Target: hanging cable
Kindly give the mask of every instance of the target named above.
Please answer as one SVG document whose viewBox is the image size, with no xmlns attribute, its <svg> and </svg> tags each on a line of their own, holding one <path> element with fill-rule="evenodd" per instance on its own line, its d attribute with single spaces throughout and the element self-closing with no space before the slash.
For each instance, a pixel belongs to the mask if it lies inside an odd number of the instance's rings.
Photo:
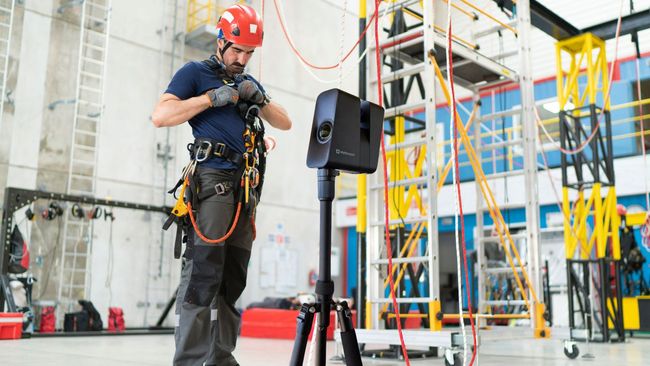
<svg viewBox="0 0 650 366">
<path fill-rule="evenodd" d="M 608 89 L 604 101 L 603 107 L 598 117 L 597 122 L 588 138 L 579 146 L 571 150 L 562 148 L 558 142 L 554 140 L 544 126 L 539 115 L 536 105 L 534 108 L 535 116 L 537 123 L 542 129 L 547 138 L 558 150 L 567 155 L 574 155 L 579 153 L 585 149 L 596 135 L 600 127 L 601 122 L 605 112 L 605 108 L 609 103 L 611 95 L 613 76 L 614 68 L 618 61 L 618 55 L 620 34 L 622 17 L 624 0 L 621 0 L 615 36 L 615 49 L 614 58 L 610 66 L 609 73 Z"/>
<path fill-rule="evenodd" d="M 399 176 L 393 180 L 393 184 L 392 191 L 393 189 L 392 200 L 393 206 L 405 230 L 407 226 L 397 201 L 398 194 L 395 194 L 395 190 L 398 189 L 397 184 L 399 182 L 397 181 L 405 177 Z M 401 164 L 402 160 L 403 148 L 398 146 L 393 152 L 394 165 L 397 172 L 401 172 Z M 390 55 L 391 59 L 398 59 L 399 54 L 402 50 L 402 44 L 398 43 L 391 56 Z M 397 124 L 397 117 L 394 121 L 394 133 L 397 137 L 398 132 L 398 128 L 402 128 Z M 391 66 L 393 73 L 393 77 L 396 76 L 398 67 L 396 65 L 395 67 Z M 405 100 L 400 100 L 399 103 L 401 104 L 405 102 Z M 395 34 L 399 30 L 394 30 Z M 402 125 L 404 125 L 404 120 L 402 120 Z M 403 137 L 403 134 L 399 134 Z M 388 8 L 386 6 L 386 11 Z M 399 250 L 399 246 L 397 249 Z"/>
<path fill-rule="evenodd" d="M 341 19 L 340 30 L 340 37 L 339 56 L 339 60 L 343 58 L 343 54 L 346 29 L 345 25 L 345 21 L 347 10 L 347 0 L 343 0 L 343 7 Z M 338 88 L 340 89 L 342 88 L 343 74 L 343 63 L 339 62 L 338 71 Z"/>
<path fill-rule="evenodd" d="M 114 267 L 114 253 L 113 230 L 113 224 L 114 218 L 112 215 L 110 218 L 110 222 L 108 248 L 107 273 L 105 281 L 105 286 L 108 290 L 109 294 L 109 298 L 108 305 L 111 306 L 112 304 L 112 300 L 113 292 L 112 283 Z"/>
<path fill-rule="evenodd" d="M 298 57 L 298 61 L 301 66 L 312 78 L 318 82 L 325 84 L 333 84 L 339 82 L 339 78 L 329 79 L 324 79 L 320 77 L 313 72 L 311 67 L 304 63 L 303 60 Z M 368 45 L 365 49 L 355 62 L 358 64 L 362 62 L 365 58 L 368 51 L 370 47 Z M 284 9 L 282 3 L 278 3 L 280 11 L 279 14 L 282 18 L 282 22 L 286 24 L 286 20 L 284 17 Z M 341 77 L 345 80 L 357 70 L 352 67 Z M 293 37 L 287 32 L 288 39 L 290 43 L 293 43 Z M 387 13 L 387 7 L 380 18 L 383 18 Z"/>
<path fill-rule="evenodd" d="M 351 49 L 334 65 L 322 66 L 316 65 L 308 61 L 300 52 L 296 47 L 288 32 L 284 19 L 279 10 L 278 0 L 273 0 L 276 12 L 283 33 L 291 49 L 301 62 L 312 68 L 322 70 L 334 69 L 347 60 L 360 43 L 367 31 L 376 19 L 378 17 L 379 7 L 377 6 L 367 25 L 362 32 L 360 36 Z M 377 43 L 377 49 L 379 49 L 378 42 Z"/>
<path fill-rule="evenodd" d="M 646 140 L 645 131 L 645 123 L 644 118 L 643 105 L 639 103 L 639 108 L 641 139 L 641 145 L 643 160 L 643 177 L 645 193 L 646 205 L 646 210 L 650 210 L 650 194 L 648 189 L 647 168 L 647 156 L 645 138 Z M 636 61 L 636 83 L 638 100 L 642 100 L 642 94 L 640 74 L 640 64 L 638 56 L 635 61 Z"/>
<path fill-rule="evenodd" d="M 449 83 L 452 97 L 449 100 L 450 119 L 449 128 L 450 139 L 452 142 L 450 160 L 452 164 L 452 184 L 454 200 L 454 233 L 456 257 L 457 277 L 457 283 L 459 322 L 463 343 L 463 366 L 467 365 L 467 341 L 463 310 L 462 278 L 460 245 L 458 232 L 459 230 L 459 208 L 458 191 L 460 187 L 456 185 L 458 161 L 457 159 L 458 149 L 456 137 L 457 136 L 456 121 L 456 110 L 454 98 L 453 80 L 451 78 L 452 71 L 451 66 L 450 46 L 448 41 L 446 44 L 446 61 L 447 79 Z M 452 0 L 448 0 L 447 15 L 447 26 L 446 37 L 450 41 L 451 27 L 451 8 Z"/>
<path fill-rule="evenodd" d="M 458 124 L 456 120 L 457 112 L 456 106 L 455 89 L 453 78 L 452 24 L 451 14 L 452 6 L 452 0 L 449 0 L 447 4 L 447 16 L 446 55 L 448 80 L 451 98 L 450 99 L 451 119 L 453 135 L 453 147 L 452 152 L 454 169 L 453 170 L 453 181 L 455 200 L 455 234 L 457 257 L 457 266 L 460 267 L 459 263 L 460 259 L 458 253 L 460 244 L 462 245 L 463 264 L 465 275 L 467 301 L 473 340 L 472 356 L 469 365 L 472 366 L 476 357 L 477 348 L 476 331 L 472 312 L 471 295 L 471 285 L 469 281 L 467 258 L 466 254 L 465 231 L 460 180 L 459 160 L 458 155 L 459 148 L 458 141 Z M 458 268 L 459 288 L 459 311 L 461 328 L 463 336 L 464 351 L 463 364 L 466 365 L 467 345 L 463 315 L 462 298 L 462 287 L 460 284 L 461 273 L 459 268 Z M 458 235 L 458 217 L 460 217 L 460 228 L 461 234 L 460 243 Z"/>
<path fill-rule="evenodd" d="M 385 134 L 382 129 L 381 140 L 381 155 L 383 167 L 384 203 L 385 227 L 385 239 L 387 251 L 388 267 L 388 276 L 390 280 L 390 296 L 392 301 L 396 319 L 401 348 L 405 361 L 406 365 L 410 366 L 410 362 L 403 335 L 400 315 L 396 297 L 394 280 L 392 275 L 393 269 L 392 252 L 392 248 L 390 240 L 389 224 L 390 224 L 389 218 L 388 201 L 388 177 L 385 141 Z M 375 57 L 377 73 L 378 99 L 379 105 L 383 107 L 383 95 L 381 73 L 382 66 L 380 54 L 379 41 L 378 20 L 374 23 L 375 49 Z M 379 8 L 379 0 L 374 0 L 375 10 L 373 18 L 378 14 Z"/>
<path fill-rule="evenodd" d="M 650 193 L 648 188 L 647 161 L 647 153 L 645 140 L 646 138 L 643 104 L 638 104 L 639 111 L 641 139 L 641 147 L 643 159 L 643 176 L 646 205 L 646 211 L 650 211 Z M 650 213 L 646 213 L 646 218 L 643 225 L 641 226 L 640 230 L 643 246 L 650 251 Z M 640 65 L 640 53 L 638 49 L 638 35 L 636 35 L 637 56 L 635 60 L 636 72 L 636 78 L 637 98 L 639 101 L 643 100 L 641 84 Z"/>
<path fill-rule="evenodd" d="M 502 153 L 503 169 L 504 172 L 511 171 L 513 167 L 508 166 L 509 161 L 514 161 L 512 152 L 512 148 L 503 143 Z M 509 201 L 508 177 L 506 175 L 503 180 L 504 182 L 504 203 L 506 207 L 506 223 L 509 228 L 511 223 L 510 210 L 508 207 Z M 499 103 L 501 112 L 506 110 L 506 103 L 505 88 L 501 87 L 501 90 L 499 94 Z M 506 133 L 506 116 L 501 116 L 501 140 L 505 141 L 509 139 Z M 503 35 L 500 29 L 498 32 L 499 38 L 499 54 L 503 55 L 505 51 Z M 511 133 L 514 134 L 514 126 L 511 125 Z M 498 153 L 495 148 L 492 152 Z M 503 63 L 504 59 L 502 58 L 499 60 Z"/>
</svg>

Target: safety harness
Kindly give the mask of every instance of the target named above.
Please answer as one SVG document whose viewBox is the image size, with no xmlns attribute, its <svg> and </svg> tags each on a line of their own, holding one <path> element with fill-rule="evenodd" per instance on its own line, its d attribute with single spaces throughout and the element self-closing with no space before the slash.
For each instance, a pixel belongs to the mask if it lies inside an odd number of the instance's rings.
<svg viewBox="0 0 650 366">
<path fill-rule="evenodd" d="M 240 100 L 236 107 L 245 124 L 243 136 L 245 150 L 242 154 L 230 148 L 223 142 L 205 138 L 197 138 L 194 142 L 187 145 L 190 156 L 190 162 L 186 165 L 178 182 L 169 192 L 177 199 L 169 217 L 162 227 L 166 231 L 173 223 L 177 223 L 177 230 L 174 251 L 175 258 L 180 258 L 182 242 L 192 246 L 190 230 L 194 230 L 197 236 L 206 243 L 217 244 L 223 243 L 234 231 L 243 212 L 250 218 L 254 239 L 256 234 L 254 219 L 255 208 L 261 196 L 266 166 L 266 149 L 264 141 L 264 126 L 259 116 L 260 106 Z M 232 189 L 236 208 L 230 223 L 229 230 L 220 238 L 208 238 L 202 233 L 195 218 L 196 210 L 200 202 L 215 195 L 227 195 Z M 238 167 L 231 181 L 219 182 L 213 187 L 201 191 L 196 176 L 196 167 L 200 163 L 213 158 L 225 159 Z M 247 75 L 239 75 L 233 79 L 225 73 L 225 66 L 213 55 L 210 59 L 202 62 L 211 69 L 223 80 L 224 84 L 236 88 L 238 83 L 246 79 Z M 180 193 L 175 194 L 180 187 Z"/>
</svg>

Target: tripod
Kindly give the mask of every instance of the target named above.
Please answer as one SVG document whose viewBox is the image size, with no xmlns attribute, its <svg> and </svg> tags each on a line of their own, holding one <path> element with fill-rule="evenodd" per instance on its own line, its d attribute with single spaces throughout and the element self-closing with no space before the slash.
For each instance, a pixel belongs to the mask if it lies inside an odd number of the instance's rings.
<svg viewBox="0 0 650 366">
<path fill-rule="evenodd" d="M 327 331 L 330 324 L 330 311 L 332 306 L 337 310 L 341 333 L 341 338 L 345 355 L 345 363 L 349 366 L 361 366 L 362 364 L 357 340 L 352 321 L 351 311 L 346 302 L 335 303 L 332 299 L 334 291 L 334 284 L 331 279 L 331 237 L 332 215 L 332 203 L 335 191 L 335 178 L 339 173 L 336 169 L 320 168 L 318 172 L 318 195 L 320 203 L 320 233 L 319 276 L 316 286 L 317 304 L 303 304 L 297 319 L 297 330 L 290 366 L 301 366 L 304 360 L 305 350 L 315 314 L 320 313 L 319 321 L 317 325 L 318 336 L 316 346 L 316 366 L 326 366 L 326 353 Z"/>
</svg>

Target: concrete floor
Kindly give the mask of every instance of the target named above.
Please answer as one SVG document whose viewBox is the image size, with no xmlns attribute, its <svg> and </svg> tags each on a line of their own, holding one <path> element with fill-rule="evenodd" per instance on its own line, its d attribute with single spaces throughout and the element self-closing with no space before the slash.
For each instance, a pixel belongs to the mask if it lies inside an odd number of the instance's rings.
<svg viewBox="0 0 650 366">
<path fill-rule="evenodd" d="M 141 365 L 170 365 L 174 347 L 173 337 L 169 335 L 147 335 L 143 336 L 119 336 L 48 338 L 39 338 L 11 341 L 0 341 L 1 366 L 29 366 L 36 365 L 65 366 L 90 365 L 97 366 L 120 365 L 130 366 Z M 486 337 L 481 347 L 478 364 L 483 366 L 522 365 L 528 366 L 547 365 L 565 365 L 618 366 L 650 365 L 648 353 L 650 349 L 650 339 L 633 338 L 624 344 L 590 344 L 589 351 L 596 358 L 569 360 L 563 355 L 561 339 L 542 340 L 525 339 L 504 336 L 497 339 Z M 243 366 L 271 366 L 288 364 L 293 341 L 241 338 L 235 355 Z M 412 365 L 444 365 L 442 358 L 423 360 L 413 360 Z M 404 365 L 399 362 L 364 359 L 364 365 Z M 581 355 L 587 352 L 587 345 L 580 344 Z M 328 355 L 333 355 L 334 344 L 330 342 Z"/>
</svg>

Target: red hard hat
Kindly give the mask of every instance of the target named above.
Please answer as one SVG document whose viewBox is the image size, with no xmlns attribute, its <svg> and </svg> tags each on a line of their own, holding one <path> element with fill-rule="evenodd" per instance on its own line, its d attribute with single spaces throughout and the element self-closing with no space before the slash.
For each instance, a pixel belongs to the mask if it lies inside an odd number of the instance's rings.
<svg viewBox="0 0 650 366">
<path fill-rule="evenodd" d="M 218 20 L 217 27 L 219 30 L 219 38 L 223 38 L 230 42 L 244 46 L 257 47 L 262 46 L 263 38 L 263 23 L 261 19 L 253 8 L 249 6 L 241 4 L 233 5 L 226 9 Z"/>
</svg>

